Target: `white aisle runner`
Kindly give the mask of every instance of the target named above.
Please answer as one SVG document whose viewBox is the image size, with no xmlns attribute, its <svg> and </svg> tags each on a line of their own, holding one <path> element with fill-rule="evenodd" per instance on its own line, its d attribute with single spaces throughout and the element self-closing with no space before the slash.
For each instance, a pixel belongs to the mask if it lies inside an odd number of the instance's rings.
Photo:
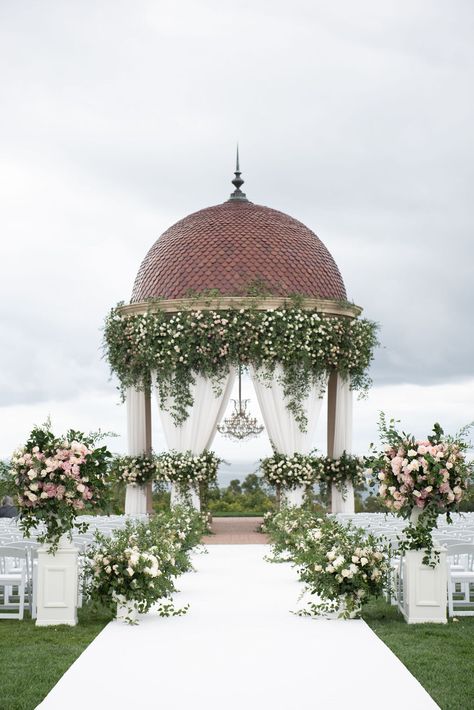
<svg viewBox="0 0 474 710">
<path fill-rule="evenodd" d="M 207 547 L 209 554 L 194 557 L 197 573 L 186 574 L 178 583 L 182 593 L 175 598 L 178 604 L 191 603 L 187 616 L 167 619 L 147 614 L 135 628 L 114 622 L 106 627 L 67 672 L 39 707 L 43 710 L 176 710 L 320 710 L 334 709 L 367 710 L 434 709 L 438 707 L 417 681 L 363 621 L 317 621 L 292 615 L 300 588 L 293 569 L 287 564 L 268 564 L 262 558 L 270 547 L 258 545 L 215 545 Z"/>
</svg>

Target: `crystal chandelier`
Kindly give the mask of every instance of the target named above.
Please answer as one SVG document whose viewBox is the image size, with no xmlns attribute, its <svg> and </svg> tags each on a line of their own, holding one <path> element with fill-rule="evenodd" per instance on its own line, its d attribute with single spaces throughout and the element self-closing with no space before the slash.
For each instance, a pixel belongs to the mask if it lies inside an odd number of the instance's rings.
<svg viewBox="0 0 474 710">
<path fill-rule="evenodd" d="M 239 396 L 238 400 L 232 400 L 233 404 L 233 410 L 230 417 L 224 419 L 222 424 L 217 426 L 218 431 L 227 438 L 240 440 L 257 436 L 263 431 L 264 427 L 258 423 L 256 418 L 251 416 L 247 409 L 248 399 L 242 401 L 241 392 L 241 368 L 239 365 Z"/>
</svg>

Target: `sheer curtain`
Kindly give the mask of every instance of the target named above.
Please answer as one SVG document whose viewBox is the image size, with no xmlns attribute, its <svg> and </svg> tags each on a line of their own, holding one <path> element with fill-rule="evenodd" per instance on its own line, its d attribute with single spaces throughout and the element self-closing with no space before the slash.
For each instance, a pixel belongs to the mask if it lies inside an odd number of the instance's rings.
<svg viewBox="0 0 474 710">
<path fill-rule="evenodd" d="M 128 387 L 126 395 L 127 419 L 127 431 L 128 455 L 139 455 L 146 452 L 146 417 L 145 392 L 132 387 Z M 132 514 L 147 513 L 146 486 L 127 485 L 125 503 L 125 514 Z"/>
<path fill-rule="evenodd" d="M 314 447 L 314 439 L 323 401 L 324 388 L 317 384 L 312 386 L 308 395 L 302 403 L 307 419 L 306 431 L 302 432 L 292 413 L 286 408 L 287 400 L 284 394 L 284 387 L 279 381 L 283 373 L 282 365 L 277 365 L 272 379 L 270 383 L 261 376 L 254 368 L 250 366 L 250 372 L 263 418 L 269 437 L 277 452 L 289 455 L 296 453 L 308 454 Z M 304 489 L 302 486 L 295 489 L 285 491 L 284 496 L 288 504 L 299 505 L 303 502 Z"/>
<path fill-rule="evenodd" d="M 353 409 L 352 394 L 350 387 L 350 381 L 338 374 L 337 378 L 336 393 L 335 427 L 334 436 L 334 447 L 333 458 L 339 458 L 345 451 L 350 454 L 352 447 L 352 413 Z M 352 483 L 348 482 L 346 486 L 346 493 L 344 498 L 342 493 L 333 485 L 332 488 L 332 512 L 349 513 L 354 512 L 354 491 Z"/>
<path fill-rule="evenodd" d="M 221 394 L 216 396 L 211 380 L 193 372 L 195 382 L 191 389 L 193 404 L 188 410 L 189 415 L 182 425 L 177 426 L 170 413 L 161 407 L 157 390 L 159 414 L 168 448 L 181 452 L 190 451 L 194 454 L 199 454 L 212 445 L 217 427 L 227 407 L 235 378 L 235 371 L 232 367 L 222 385 Z M 172 485 L 171 496 L 171 503 L 175 505 L 179 502 L 181 498 L 176 486 Z M 194 508 L 199 508 L 199 497 L 192 486 L 189 491 Z M 156 375 L 153 380 L 156 382 Z"/>
</svg>

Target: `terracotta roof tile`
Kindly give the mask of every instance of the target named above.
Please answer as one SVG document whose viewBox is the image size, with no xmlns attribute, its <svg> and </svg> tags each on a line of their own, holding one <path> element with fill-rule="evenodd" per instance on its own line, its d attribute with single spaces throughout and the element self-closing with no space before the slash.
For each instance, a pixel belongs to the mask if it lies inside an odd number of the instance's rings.
<svg viewBox="0 0 474 710">
<path fill-rule="evenodd" d="M 231 201 L 193 213 L 169 228 L 152 246 L 141 265 L 135 281 L 131 301 L 138 302 L 157 297 L 172 299 L 217 288 L 222 295 L 247 295 L 250 285 L 260 282 L 275 296 L 285 296 L 296 293 L 311 297 L 340 300 L 346 299 L 346 292 L 340 272 L 330 253 L 318 237 L 302 223 L 281 212 L 245 201 Z"/>
</svg>

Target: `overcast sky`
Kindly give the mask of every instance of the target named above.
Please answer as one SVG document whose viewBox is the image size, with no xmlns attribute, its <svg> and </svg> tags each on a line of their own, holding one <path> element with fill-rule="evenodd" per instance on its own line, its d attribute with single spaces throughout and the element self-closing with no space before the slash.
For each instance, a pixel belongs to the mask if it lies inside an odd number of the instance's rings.
<svg viewBox="0 0 474 710">
<path fill-rule="evenodd" d="M 124 450 L 125 413 L 101 355 L 101 326 L 109 307 L 130 297 L 134 277 L 147 250 L 167 227 L 190 212 L 228 199 L 236 139 L 240 141 L 244 188 L 250 200 L 290 213 L 314 230 L 332 253 L 342 272 L 349 297 L 381 324 L 381 343 L 372 372 L 374 387 L 368 400 L 355 406 L 355 449 L 361 453 L 376 436 L 377 413 L 381 408 L 421 436 L 437 419 L 451 431 L 474 418 L 473 247 L 474 4 L 468 0 L 370 0 L 267 2 L 178 1 L 65 0 L 61 2 L 2 0 L 0 7 L 0 227 L 1 241 L 0 456 L 8 456 L 34 425 L 50 415 L 58 433 L 69 426 L 117 431 L 113 449 Z M 243 449 L 216 438 L 216 449 L 230 460 L 255 459 L 269 451 L 264 435 Z M 155 424 L 155 450 L 163 446 L 162 435 Z"/>
</svg>

